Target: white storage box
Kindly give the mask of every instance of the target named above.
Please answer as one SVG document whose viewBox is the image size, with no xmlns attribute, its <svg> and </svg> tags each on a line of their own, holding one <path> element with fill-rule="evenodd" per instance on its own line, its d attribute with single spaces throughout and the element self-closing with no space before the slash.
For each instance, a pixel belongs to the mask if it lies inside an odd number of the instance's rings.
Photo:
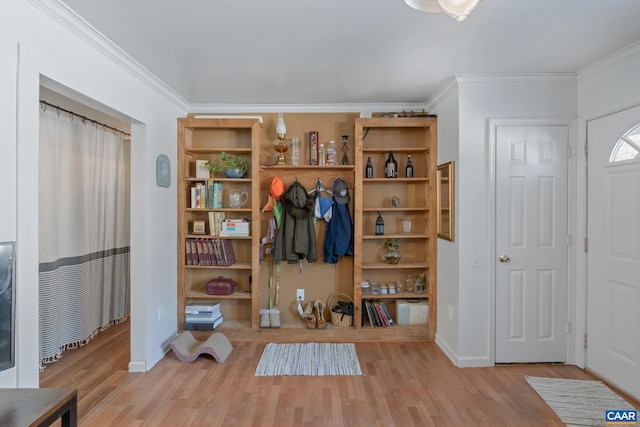
<svg viewBox="0 0 640 427">
<path fill-rule="evenodd" d="M 396 309 L 397 325 L 428 325 L 429 311 L 428 300 L 422 299 L 417 300 L 415 299 L 396 299 Z"/>
</svg>

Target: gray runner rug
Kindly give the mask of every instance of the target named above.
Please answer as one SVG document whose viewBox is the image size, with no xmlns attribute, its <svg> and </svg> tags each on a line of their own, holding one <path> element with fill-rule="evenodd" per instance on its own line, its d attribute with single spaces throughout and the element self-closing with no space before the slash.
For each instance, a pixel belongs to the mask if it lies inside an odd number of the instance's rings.
<svg viewBox="0 0 640 427">
<path fill-rule="evenodd" d="M 605 410 L 631 410 L 636 409 L 600 381 L 590 381 L 524 376 L 530 385 L 567 426 L 605 426 Z"/>
<path fill-rule="evenodd" d="M 353 343 L 344 344 L 326 343 L 308 343 L 280 344 L 270 343 L 266 346 L 256 369 L 255 376 L 277 376 L 281 375 L 302 376 L 362 375 L 358 357 Z"/>
</svg>

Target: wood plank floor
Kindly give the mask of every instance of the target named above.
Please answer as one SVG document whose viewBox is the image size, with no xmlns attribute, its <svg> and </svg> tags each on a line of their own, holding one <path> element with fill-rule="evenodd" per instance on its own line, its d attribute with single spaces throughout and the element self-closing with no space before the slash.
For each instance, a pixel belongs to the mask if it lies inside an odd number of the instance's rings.
<svg viewBox="0 0 640 427">
<path fill-rule="evenodd" d="M 525 381 L 525 375 L 593 380 L 594 376 L 578 367 L 555 364 L 535 364 L 500 366 L 485 368 L 455 368 L 434 342 L 355 343 L 364 375 L 348 377 L 254 377 L 254 371 L 266 343 L 262 342 L 233 341 L 234 350 L 225 362 L 219 366 L 212 358 L 204 356 L 192 363 L 181 363 L 171 351 L 149 372 L 141 374 L 126 374 L 126 362 L 114 355 L 120 351 L 93 351 L 75 364 L 71 355 L 65 357 L 69 366 L 59 371 L 81 369 L 72 373 L 53 373 L 63 365 L 49 367 L 42 375 L 42 387 L 79 386 L 79 402 L 80 425 L 87 426 L 409 426 L 563 426 L 561 422 Z M 91 370 L 111 371 L 104 381 L 90 380 Z M 126 327 L 126 344 L 128 356 L 128 323 Z M 117 357 L 119 361 L 112 364 L 109 357 Z"/>
</svg>

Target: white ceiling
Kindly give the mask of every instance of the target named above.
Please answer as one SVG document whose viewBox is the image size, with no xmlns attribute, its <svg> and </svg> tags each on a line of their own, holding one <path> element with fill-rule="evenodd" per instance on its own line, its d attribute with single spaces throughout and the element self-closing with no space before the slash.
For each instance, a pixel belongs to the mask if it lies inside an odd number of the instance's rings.
<svg viewBox="0 0 640 427">
<path fill-rule="evenodd" d="M 446 15 L 425 13 L 411 9 L 399 0 L 63 0 L 75 11 L 156 76 L 192 104 L 259 104 L 424 103 L 451 76 L 458 73 L 537 73 L 576 72 L 602 58 L 640 40 L 640 0 L 483 0 L 466 21 L 460 23 Z"/>
</svg>

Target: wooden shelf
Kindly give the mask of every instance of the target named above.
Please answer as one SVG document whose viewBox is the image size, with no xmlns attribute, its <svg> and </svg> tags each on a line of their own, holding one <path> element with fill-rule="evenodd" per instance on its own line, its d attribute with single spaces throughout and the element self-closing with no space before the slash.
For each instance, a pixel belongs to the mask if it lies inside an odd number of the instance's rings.
<svg viewBox="0 0 640 427">
<path fill-rule="evenodd" d="M 362 270 L 372 270 L 381 269 L 385 270 L 392 269 L 424 269 L 429 268 L 429 263 L 425 259 L 425 262 L 419 263 L 404 263 L 402 262 L 398 264 L 374 263 L 366 263 L 362 264 Z"/>
<path fill-rule="evenodd" d="M 375 235 L 363 235 L 362 238 L 364 240 L 379 240 L 396 239 L 394 238 L 403 239 L 426 239 L 431 238 L 429 234 L 412 233 L 410 234 L 397 234 Z"/>
<path fill-rule="evenodd" d="M 252 264 L 246 263 L 237 262 L 229 266 L 215 266 L 185 265 L 184 268 L 189 269 L 216 269 L 237 270 L 252 270 Z"/>
<path fill-rule="evenodd" d="M 217 299 L 246 300 L 251 300 L 252 296 L 251 292 L 236 292 L 232 294 L 228 295 L 211 295 L 206 293 L 206 291 L 200 291 L 190 290 L 186 293 L 186 297 L 192 299 L 204 299 L 213 300 Z"/>
<path fill-rule="evenodd" d="M 388 299 L 427 299 L 430 297 L 425 293 L 419 294 L 412 292 L 404 292 L 401 294 L 389 294 L 367 295 L 362 295 L 362 299 L 365 300 Z"/>
</svg>

